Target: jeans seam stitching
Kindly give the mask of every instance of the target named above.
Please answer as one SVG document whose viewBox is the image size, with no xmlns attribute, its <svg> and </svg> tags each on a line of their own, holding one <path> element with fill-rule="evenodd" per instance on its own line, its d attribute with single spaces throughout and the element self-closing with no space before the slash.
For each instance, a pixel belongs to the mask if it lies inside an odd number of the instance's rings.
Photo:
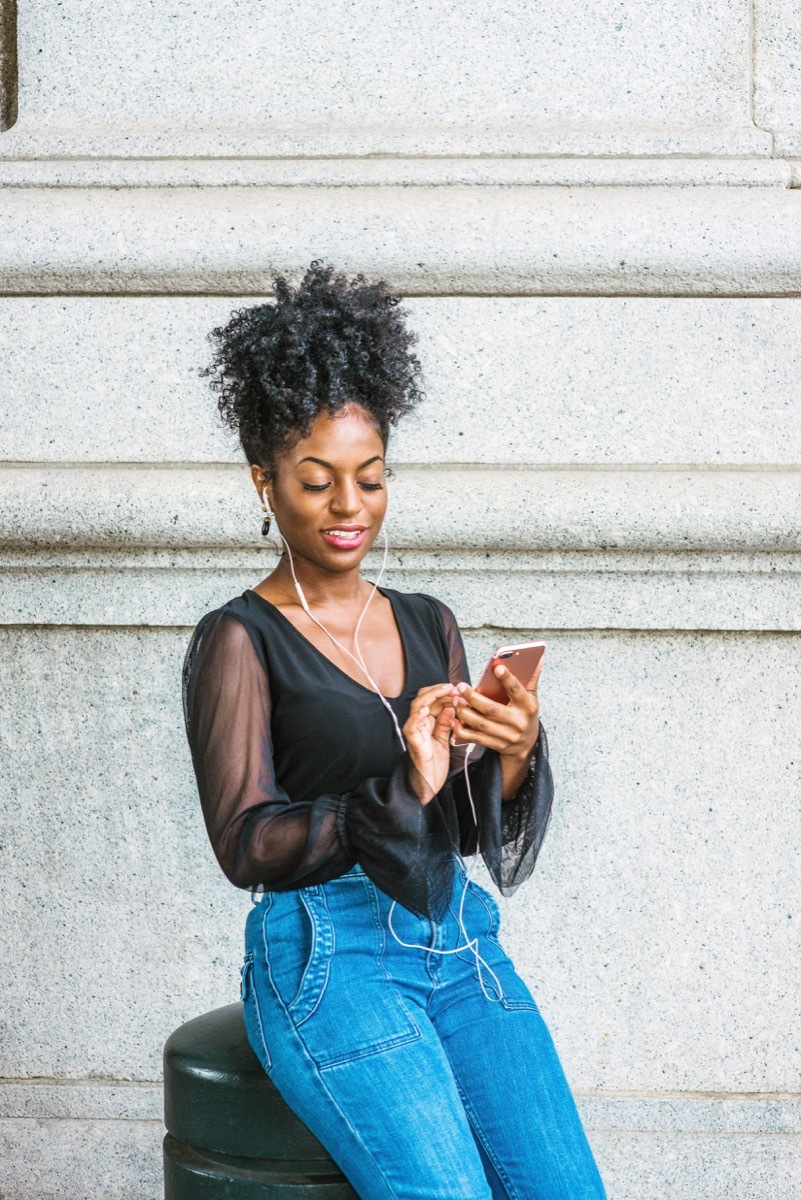
<svg viewBox="0 0 801 1200">
<path fill-rule="evenodd" d="M 485 938 L 496 946 L 503 950 L 498 936 L 493 931 L 493 927 L 497 914 L 493 912 L 481 890 L 476 885 L 476 889 L 473 893 L 482 905 L 489 919 L 489 925 L 485 933 Z"/>
<path fill-rule="evenodd" d="M 251 993 L 259 1030 L 260 1037 L 266 1062 L 265 1073 L 272 1065 L 272 1060 L 266 1040 L 262 1015 L 258 997 L 258 990 L 255 978 L 255 950 L 254 952 L 254 969 L 251 975 Z M 268 911 L 272 905 L 272 898 L 265 907 L 261 923 L 261 936 L 266 970 L 271 984 L 275 990 L 266 953 L 266 941 L 264 927 Z"/>
<path fill-rule="evenodd" d="M 311 979 L 313 966 L 315 962 L 316 952 L 319 938 L 316 920 L 309 903 L 303 893 L 303 889 L 298 889 L 298 897 L 309 921 L 311 928 L 311 942 L 308 960 L 303 970 L 296 994 L 286 1007 L 291 1013 L 302 998 L 307 981 Z M 299 1024 L 306 1018 L 301 1018 Z"/>
<path fill-rule="evenodd" d="M 419 1039 L 422 1035 L 420 1028 L 415 1024 L 413 1032 L 400 1034 L 378 1043 L 374 1042 L 368 1046 L 334 1058 L 318 1058 L 316 1061 L 321 1072 L 333 1067 L 342 1065 L 375 1055 Z"/>
<path fill-rule="evenodd" d="M 422 1030 L 412 1014 L 399 997 L 398 990 L 384 961 L 382 952 L 386 945 L 386 934 L 381 923 L 374 887 L 365 882 L 372 919 L 380 935 L 378 943 L 379 951 L 373 956 L 399 1013 L 407 1023 L 407 1029 L 393 1037 L 334 1058 L 329 1058 L 319 1054 L 314 1057 L 304 1039 L 306 1050 L 320 1072 L 332 1067 L 358 1060 L 419 1039 L 422 1035 Z M 330 921 L 332 932 L 335 938 L 334 921 Z"/>
<path fill-rule="evenodd" d="M 397 1198 L 398 1194 L 380 1165 L 378 1157 L 365 1142 L 357 1127 L 351 1121 L 341 1107 L 325 1079 L 323 1071 L 311 1056 L 304 1042 L 300 1039 L 305 1054 L 320 1083 L 321 1087 L 360 1147 L 373 1165 L 391 1197 Z"/>
<path fill-rule="evenodd" d="M 375 924 L 379 932 L 378 952 L 375 957 L 377 965 L 386 982 L 387 986 L 391 991 L 399 1012 L 411 1023 L 414 1033 L 400 1041 L 396 1039 L 381 1047 L 385 1049 L 420 1037 L 422 1032 L 414 1016 L 409 1010 L 398 994 L 399 990 L 393 979 L 384 959 L 387 943 L 387 933 L 381 921 L 375 888 L 365 884 Z"/>
<path fill-rule="evenodd" d="M 454 1072 L 454 1078 L 457 1089 L 470 1122 L 479 1138 L 486 1153 L 497 1173 L 499 1178 L 507 1193 L 508 1200 L 521 1200 L 521 1194 L 509 1178 L 505 1169 L 498 1159 L 473 1109 Z"/>
<path fill-rule="evenodd" d="M 258 997 L 258 991 L 254 982 L 250 993 L 255 1012 L 266 1065 L 265 1070 L 267 1074 L 273 1063 L 266 1040 L 262 1015 Z"/>
<path fill-rule="evenodd" d="M 326 937 L 322 936 L 317 924 L 317 920 L 311 906 L 307 902 L 305 897 L 301 896 L 301 901 L 309 917 L 312 928 L 313 938 L 309 961 L 303 975 L 298 994 L 293 1003 L 298 999 L 314 962 L 318 945 L 321 944 L 325 958 L 325 964 L 320 975 L 321 981 L 318 987 L 317 981 L 320 964 L 315 964 L 314 985 L 317 990 L 316 998 L 312 1007 L 299 1021 L 295 1022 L 291 1005 L 287 1010 L 292 1017 L 294 1026 L 298 1029 L 315 1013 L 321 1002 L 326 990 L 330 974 L 330 966 L 335 946 L 335 933 L 325 898 L 321 891 L 320 897 L 322 901 L 327 922 Z"/>
</svg>

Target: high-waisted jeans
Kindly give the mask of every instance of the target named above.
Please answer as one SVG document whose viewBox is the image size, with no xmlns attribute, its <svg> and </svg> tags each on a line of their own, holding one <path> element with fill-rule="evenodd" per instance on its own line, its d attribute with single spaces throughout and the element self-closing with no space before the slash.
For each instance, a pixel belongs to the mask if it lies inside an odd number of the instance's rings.
<svg viewBox="0 0 801 1200">
<path fill-rule="evenodd" d="M 242 975 L 246 1028 L 251 1045 L 284 1099 L 324 1145 L 363 1200 L 604 1200 L 604 1188 L 550 1035 L 535 1002 L 498 940 L 500 910 L 490 894 L 470 880 L 464 900 L 463 923 L 485 964 L 468 948 L 445 956 L 427 952 L 465 946 L 457 918 L 466 876 L 459 864 L 450 909 L 439 925 L 395 905 L 391 924 L 400 940 L 426 949 L 402 947 L 389 930 L 390 900 L 359 867 L 328 883 L 280 893 L 266 892 L 248 914 Z"/>
</svg>

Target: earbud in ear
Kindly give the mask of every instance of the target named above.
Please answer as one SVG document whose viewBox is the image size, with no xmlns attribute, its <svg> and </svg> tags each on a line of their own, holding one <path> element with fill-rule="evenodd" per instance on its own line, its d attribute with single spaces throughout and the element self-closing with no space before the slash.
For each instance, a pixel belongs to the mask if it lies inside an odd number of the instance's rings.
<svg viewBox="0 0 801 1200">
<path fill-rule="evenodd" d="M 264 514 L 261 531 L 263 538 L 269 535 L 273 515 L 270 504 L 268 495 L 266 489 L 262 493 L 262 510 Z"/>
</svg>

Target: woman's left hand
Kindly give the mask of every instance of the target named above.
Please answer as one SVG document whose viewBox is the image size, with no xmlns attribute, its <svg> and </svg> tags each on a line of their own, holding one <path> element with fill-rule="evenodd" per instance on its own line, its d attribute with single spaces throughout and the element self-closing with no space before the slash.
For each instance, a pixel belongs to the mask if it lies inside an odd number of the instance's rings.
<svg viewBox="0 0 801 1200">
<path fill-rule="evenodd" d="M 543 663 L 542 658 L 525 687 L 503 664 L 496 665 L 494 673 L 509 696 L 508 704 L 498 703 L 487 698 L 466 683 L 456 685 L 461 698 L 457 702 L 453 733 L 458 740 L 475 743 L 498 752 L 508 762 L 527 767 L 539 736 L 539 705 L 537 689 Z"/>
</svg>

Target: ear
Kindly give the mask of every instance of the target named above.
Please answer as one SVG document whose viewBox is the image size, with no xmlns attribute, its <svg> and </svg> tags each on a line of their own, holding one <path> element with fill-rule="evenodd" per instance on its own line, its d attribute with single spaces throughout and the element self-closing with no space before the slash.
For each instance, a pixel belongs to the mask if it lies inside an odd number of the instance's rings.
<svg viewBox="0 0 801 1200">
<path fill-rule="evenodd" d="M 259 496 L 260 500 L 264 500 L 265 489 L 269 489 L 270 485 L 270 481 L 263 467 L 258 464 L 251 464 L 251 476 L 255 487 Z M 272 502 L 268 492 L 267 502 L 272 509 Z"/>
</svg>

